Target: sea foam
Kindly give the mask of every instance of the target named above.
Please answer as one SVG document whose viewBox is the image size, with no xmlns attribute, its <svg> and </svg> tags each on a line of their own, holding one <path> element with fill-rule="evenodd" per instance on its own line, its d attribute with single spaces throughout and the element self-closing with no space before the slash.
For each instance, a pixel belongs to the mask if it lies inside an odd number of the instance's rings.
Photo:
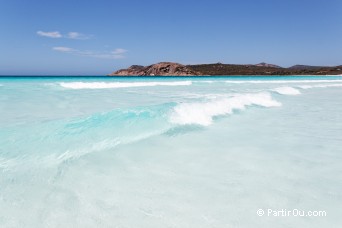
<svg viewBox="0 0 342 228">
<path fill-rule="evenodd" d="M 298 90 L 292 87 L 278 87 L 280 88 L 273 89 L 271 90 L 279 94 L 284 95 L 298 95 L 302 93 Z"/>
<path fill-rule="evenodd" d="M 304 89 L 318 88 L 322 88 L 335 87 L 342 87 L 342 83 L 338 84 L 326 84 L 310 85 L 304 85 L 298 86 L 299 88 Z"/>
<path fill-rule="evenodd" d="M 335 79 L 337 80 L 248 80 L 244 81 L 240 80 L 241 81 L 233 80 L 229 80 L 225 81 L 225 83 L 240 84 L 272 84 L 297 83 L 323 83 L 338 82 L 342 82 L 342 80 Z"/>
<path fill-rule="evenodd" d="M 187 103 L 182 103 L 176 106 L 170 116 L 170 121 L 173 123 L 182 125 L 193 124 L 207 126 L 211 124 L 213 120 L 213 117 L 223 115 L 232 114 L 234 110 L 244 110 L 248 106 L 256 105 L 263 107 L 278 107 L 282 105 L 277 101 L 273 100 L 270 94 L 265 92 L 266 93 L 250 94 L 244 94 L 238 95 L 228 98 L 215 99 L 207 102 Z"/>
<path fill-rule="evenodd" d="M 192 82 L 190 81 L 178 81 L 174 82 L 63 82 L 59 83 L 59 85 L 65 88 L 72 89 L 100 89 L 119 88 L 140 87 L 164 86 L 188 86 L 192 84 Z"/>
</svg>

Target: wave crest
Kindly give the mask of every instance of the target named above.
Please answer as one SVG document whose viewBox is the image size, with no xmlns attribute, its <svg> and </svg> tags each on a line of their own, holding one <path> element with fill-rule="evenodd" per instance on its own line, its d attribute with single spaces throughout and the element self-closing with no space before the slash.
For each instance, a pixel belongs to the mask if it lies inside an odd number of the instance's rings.
<svg viewBox="0 0 342 228">
<path fill-rule="evenodd" d="M 70 89 L 100 89 L 119 88 L 142 87 L 161 86 L 187 86 L 192 84 L 192 82 L 190 81 L 181 81 L 177 82 L 63 82 L 59 83 L 59 85 L 65 88 Z"/>
<path fill-rule="evenodd" d="M 292 87 L 281 87 L 271 90 L 279 94 L 284 95 L 298 95 L 302 93 L 298 90 Z"/>
<path fill-rule="evenodd" d="M 170 121 L 173 123 L 182 125 L 193 124 L 207 126 L 211 124 L 213 120 L 213 117 L 223 115 L 231 114 L 235 110 L 244 110 L 248 106 L 256 105 L 263 107 L 278 107 L 282 104 L 272 99 L 271 95 L 268 93 L 259 93 L 257 94 L 247 94 L 239 95 L 228 98 L 212 100 L 208 102 L 188 103 L 183 103 L 176 106 L 170 116 Z"/>
<path fill-rule="evenodd" d="M 304 89 L 318 88 L 322 88 L 335 87 L 342 87 L 342 86 L 341 82 L 340 84 L 326 84 L 310 85 L 306 85 L 298 86 L 299 88 Z"/>
<path fill-rule="evenodd" d="M 338 79 L 331 80 L 320 80 L 316 79 L 314 80 L 248 80 L 244 81 L 240 80 L 241 81 L 235 80 L 229 80 L 225 81 L 225 83 L 238 84 L 271 84 L 296 83 L 323 83 L 338 82 L 342 82 L 342 80 Z"/>
</svg>

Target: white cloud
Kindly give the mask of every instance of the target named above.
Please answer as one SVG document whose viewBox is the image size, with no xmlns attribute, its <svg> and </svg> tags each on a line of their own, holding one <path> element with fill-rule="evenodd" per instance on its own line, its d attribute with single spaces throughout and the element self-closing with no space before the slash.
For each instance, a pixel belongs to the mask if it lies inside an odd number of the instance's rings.
<svg viewBox="0 0 342 228">
<path fill-rule="evenodd" d="M 52 49 L 56 51 L 65 52 L 71 52 L 75 51 L 75 49 L 67 47 L 53 47 Z"/>
<path fill-rule="evenodd" d="M 89 39 L 92 37 L 90 35 L 86 35 L 81 33 L 75 32 L 70 32 L 64 37 L 71 39 L 78 39 L 82 40 Z"/>
<path fill-rule="evenodd" d="M 67 47 L 54 47 L 52 48 L 55 52 L 56 51 L 73 54 L 74 55 L 90 57 L 96 58 L 109 59 L 121 59 L 125 58 L 124 52 L 125 53 L 127 52 L 127 50 L 119 48 L 111 52 L 97 52 L 85 50 L 79 50 Z"/>
<path fill-rule="evenodd" d="M 62 34 L 58 31 L 47 32 L 41 31 L 37 31 L 37 33 L 40 37 L 41 36 L 52 38 L 62 38 L 73 39 L 84 40 L 89 39 L 93 36 L 90 35 L 86 35 L 78 32 L 70 32 L 66 34 Z"/>
<path fill-rule="evenodd" d="M 52 38 L 60 38 L 63 36 L 59 33 L 61 32 L 56 31 L 50 32 L 37 31 L 37 33 L 40 37 L 41 36 Z"/>
</svg>

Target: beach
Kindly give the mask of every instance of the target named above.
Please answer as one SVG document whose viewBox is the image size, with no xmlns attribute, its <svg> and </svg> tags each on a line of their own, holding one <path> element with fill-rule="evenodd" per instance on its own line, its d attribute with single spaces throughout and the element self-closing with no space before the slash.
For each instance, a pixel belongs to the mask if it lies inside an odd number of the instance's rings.
<svg viewBox="0 0 342 228">
<path fill-rule="evenodd" d="M 342 199 L 342 183 L 342 76 L 291 77 L 269 76 L 265 77 L 151 77 L 147 78 L 85 77 L 0 77 L 0 227 L 204 227 L 318 227 L 338 227 L 342 222 L 340 211 Z M 297 209 L 303 211 L 326 211 L 326 216 L 276 216 L 267 213 L 269 209 L 276 211 Z M 257 213 L 260 208 L 266 213 L 261 216 Z"/>
</svg>

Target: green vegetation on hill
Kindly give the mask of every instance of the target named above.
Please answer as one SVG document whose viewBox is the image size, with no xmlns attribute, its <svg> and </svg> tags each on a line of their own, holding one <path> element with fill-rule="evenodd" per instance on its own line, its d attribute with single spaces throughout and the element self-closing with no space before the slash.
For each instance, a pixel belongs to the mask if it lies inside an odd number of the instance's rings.
<svg viewBox="0 0 342 228">
<path fill-rule="evenodd" d="M 214 64 L 187 65 L 188 68 L 194 71 L 199 72 L 203 75 L 335 75 L 342 74 L 342 66 L 330 67 L 321 67 L 305 66 L 285 68 L 275 67 L 262 66 L 252 65 L 245 65 L 225 64 L 218 63 Z"/>
<path fill-rule="evenodd" d="M 134 65 L 126 69 L 119 70 L 110 74 L 110 76 L 194 76 L 217 75 L 342 75 L 342 66 L 330 67 L 296 65 L 292 67 L 286 68 L 271 64 L 263 63 L 254 65 L 250 64 L 241 65 L 235 64 L 224 64 L 220 63 L 210 64 L 188 65 L 183 65 L 178 63 L 166 62 L 159 63 L 146 66 Z"/>
</svg>

